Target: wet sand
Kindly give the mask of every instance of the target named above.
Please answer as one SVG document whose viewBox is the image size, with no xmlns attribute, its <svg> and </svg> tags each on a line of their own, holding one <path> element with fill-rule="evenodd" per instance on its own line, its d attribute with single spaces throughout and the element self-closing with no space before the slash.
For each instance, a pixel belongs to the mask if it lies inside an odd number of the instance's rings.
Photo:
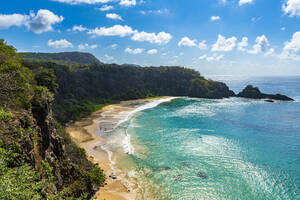
<svg viewBox="0 0 300 200">
<path fill-rule="evenodd" d="M 67 125 L 66 130 L 76 144 L 85 150 L 89 160 L 94 163 L 97 163 L 104 171 L 107 177 L 106 180 L 107 185 L 99 190 L 94 199 L 101 200 L 133 200 L 137 199 L 137 194 L 139 193 L 139 189 L 137 185 L 134 185 L 129 188 L 126 187 L 122 178 L 118 177 L 118 173 L 111 160 L 108 151 L 102 148 L 109 142 L 100 134 L 106 133 L 106 134 L 112 131 L 122 122 L 126 121 L 130 116 L 134 112 L 141 110 L 142 106 L 154 102 L 162 102 L 170 100 L 170 97 L 164 97 L 160 98 L 146 99 L 128 101 L 124 101 L 119 104 L 110 105 L 105 107 L 100 110 L 93 113 L 92 115 L 77 122 Z M 116 177 L 108 177 L 111 175 Z"/>
</svg>

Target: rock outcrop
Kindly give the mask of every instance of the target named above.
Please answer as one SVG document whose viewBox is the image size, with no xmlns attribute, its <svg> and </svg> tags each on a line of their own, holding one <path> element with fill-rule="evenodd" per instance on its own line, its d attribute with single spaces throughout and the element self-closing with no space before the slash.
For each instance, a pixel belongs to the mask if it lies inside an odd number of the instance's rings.
<svg viewBox="0 0 300 200">
<path fill-rule="evenodd" d="M 293 99 L 287 96 L 281 94 L 277 94 L 273 95 L 274 94 L 266 94 L 261 92 L 258 87 L 254 87 L 251 85 L 249 85 L 245 87 L 247 88 L 242 89 L 244 90 L 236 95 L 238 96 L 236 97 L 240 97 L 254 99 L 268 99 L 273 100 L 290 101 L 294 101 Z"/>
</svg>

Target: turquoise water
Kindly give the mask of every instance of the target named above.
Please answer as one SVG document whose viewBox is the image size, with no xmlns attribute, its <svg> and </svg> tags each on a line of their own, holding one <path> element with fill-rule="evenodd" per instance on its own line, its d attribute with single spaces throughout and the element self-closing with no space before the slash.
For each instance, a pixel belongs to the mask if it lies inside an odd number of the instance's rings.
<svg viewBox="0 0 300 200">
<path fill-rule="evenodd" d="M 288 102 L 266 103 L 261 101 L 233 98 L 229 99 L 217 100 L 182 98 L 173 100 L 151 109 L 145 110 L 137 115 L 128 122 L 127 133 L 130 134 L 133 146 L 137 144 L 146 148 L 136 148 L 131 158 L 136 165 L 136 170 L 145 178 L 150 180 L 151 184 L 141 185 L 146 194 L 161 188 L 157 195 L 153 192 L 153 196 L 145 199 L 169 199 L 180 200 L 221 199 L 266 200 L 287 199 L 294 200 L 300 199 L 300 104 L 299 100 L 300 92 L 300 77 L 239 79 L 226 77 L 226 79 L 219 78 L 235 90 L 240 90 L 247 83 L 252 83 L 260 87 L 264 92 L 280 92 L 296 98 L 297 102 Z"/>
</svg>

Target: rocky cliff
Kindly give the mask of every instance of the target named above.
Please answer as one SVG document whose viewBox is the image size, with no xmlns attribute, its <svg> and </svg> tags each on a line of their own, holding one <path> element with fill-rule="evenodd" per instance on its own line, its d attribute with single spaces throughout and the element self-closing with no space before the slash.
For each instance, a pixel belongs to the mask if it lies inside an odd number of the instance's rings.
<svg viewBox="0 0 300 200">
<path fill-rule="evenodd" d="M 273 100 L 290 101 L 294 101 L 293 99 L 287 96 L 280 94 L 274 94 L 276 95 L 270 94 L 266 94 L 261 92 L 258 87 L 253 87 L 252 85 L 248 85 L 243 89 L 244 90 L 236 95 L 239 97 L 255 99 L 268 99 Z"/>
<path fill-rule="evenodd" d="M 21 65 L 20 60 L 12 47 L 6 45 L 4 41 L 0 41 L 0 151 L 0 199 L 90 199 L 104 182 L 105 178 L 102 170 L 97 166 L 87 160 L 84 150 L 77 147 L 65 133 L 63 128 L 57 123 L 53 117 L 52 106 L 54 98 L 55 87 L 50 87 L 52 82 L 45 72 L 36 82 L 36 78 L 30 70 Z M 36 83 L 40 80 L 40 85 Z"/>
</svg>

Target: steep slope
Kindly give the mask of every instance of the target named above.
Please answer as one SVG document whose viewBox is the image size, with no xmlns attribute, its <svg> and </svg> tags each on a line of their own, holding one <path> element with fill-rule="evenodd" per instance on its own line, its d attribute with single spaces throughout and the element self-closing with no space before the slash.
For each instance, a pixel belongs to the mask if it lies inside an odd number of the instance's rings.
<svg viewBox="0 0 300 200">
<path fill-rule="evenodd" d="M 69 198 L 78 199 L 90 199 L 104 182 L 105 178 L 103 172 L 98 166 L 91 163 L 87 160 L 84 151 L 73 144 L 62 128 L 54 119 L 52 113 L 52 107 L 56 86 L 50 71 L 41 70 L 34 76 L 32 72 L 21 64 L 21 58 L 17 55 L 12 47 L 6 45 L 3 40 L 0 40 L 0 147 L 0 199 L 65 199 Z"/>
</svg>

